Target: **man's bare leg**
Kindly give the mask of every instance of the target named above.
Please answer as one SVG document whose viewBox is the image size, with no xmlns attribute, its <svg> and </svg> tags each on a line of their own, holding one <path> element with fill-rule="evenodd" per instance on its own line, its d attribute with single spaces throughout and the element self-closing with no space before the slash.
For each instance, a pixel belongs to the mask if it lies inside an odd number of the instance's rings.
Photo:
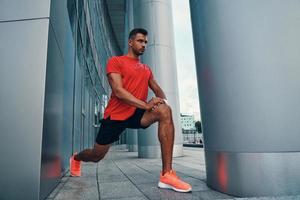
<svg viewBox="0 0 300 200">
<path fill-rule="evenodd" d="M 93 149 L 86 149 L 82 151 L 76 155 L 75 154 L 74 159 L 78 161 L 91 162 L 98 162 L 102 159 L 103 159 L 106 154 L 108 151 L 111 145 L 112 144 L 104 145 L 100 145 L 96 143 L 95 144 Z"/>
<path fill-rule="evenodd" d="M 172 168 L 172 157 L 174 141 L 174 124 L 173 124 L 171 108 L 166 104 L 161 104 L 152 111 L 146 111 L 143 116 L 141 120 L 141 125 L 146 126 L 150 125 L 157 121 L 159 122 L 158 131 L 159 140 L 161 144 L 162 160 L 162 172 L 158 183 L 158 187 L 166 189 L 172 189 L 178 192 L 190 192 L 192 189 L 191 185 L 181 180 L 180 179 Z"/>
<path fill-rule="evenodd" d="M 148 126 L 158 121 L 159 125 L 158 126 L 158 135 L 161 146 L 162 160 L 162 172 L 163 174 L 171 170 L 172 170 L 172 159 L 174 140 L 174 126 L 172 118 L 172 113 L 170 107 L 166 104 L 160 104 L 159 106 L 152 111 L 146 111 L 143 116 L 141 120 L 141 125 L 146 126 Z"/>
<path fill-rule="evenodd" d="M 162 158 L 163 170 L 163 174 L 171 170 L 172 170 L 172 159 L 174 140 L 174 127 L 170 109 L 166 110 L 167 113 L 164 113 L 160 119 L 158 123 L 158 135 L 161 146 Z"/>
</svg>

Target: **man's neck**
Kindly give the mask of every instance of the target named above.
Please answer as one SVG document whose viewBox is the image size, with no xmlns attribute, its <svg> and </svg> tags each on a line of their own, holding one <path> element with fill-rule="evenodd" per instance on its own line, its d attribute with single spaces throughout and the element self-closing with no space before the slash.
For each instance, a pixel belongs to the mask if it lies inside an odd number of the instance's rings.
<svg viewBox="0 0 300 200">
<path fill-rule="evenodd" d="M 131 57 L 129 58 L 139 59 L 139 56 L 134 54 L 135 53 L 128 52 L 126 56 Z"/>
</svg>

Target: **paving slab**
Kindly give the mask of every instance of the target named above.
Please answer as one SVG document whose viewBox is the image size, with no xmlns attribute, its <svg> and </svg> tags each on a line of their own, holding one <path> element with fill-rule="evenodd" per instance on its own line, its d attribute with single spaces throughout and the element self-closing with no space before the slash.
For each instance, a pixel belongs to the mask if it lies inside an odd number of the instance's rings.
<svg viewBox="0 0 300 200">
<path fill-rule="evenodd" d="M 122 198 L 127 197 L 125 198 L 136 197 L 144 197 L 144 195 L 136 188 L 134 184 L 133 185 L 130 181 L 126 181 L 124 182 L 118 182 L 104 183 L 100 184 L 100 195 L 101 199 L 114 199 Z"/>
<path fill-rule="evenodd" d="M 82 163 L 82 177 L 70 177 L 68 173 L 63 177 L 57 186 L 47 198 L 47 200 L 101 200 L 157 200 L 155 199 L 172 200 L 222 200 L 226 199 L 235 200 L 300 200 L 300 195 L 285 196 L 277 197 L 264 197 L 238 198 L 212 190 L 206 184 L 205 162 L 203 149 L 199 148 L 184 147 L 184 156 L 173 158 L 173 167 L 181 178 L 191 184 L 193 188 L 193 192 L 187 193 L 179 193 L 171 190 L 158 188 L 157 185 L 162 164 L 160 159 L 144 159 L 138 158 L 137 152 L 129 152 L 123 147 L 116 147 L 111 148 L 106 157 L 98 163 Z"/>
</svg>

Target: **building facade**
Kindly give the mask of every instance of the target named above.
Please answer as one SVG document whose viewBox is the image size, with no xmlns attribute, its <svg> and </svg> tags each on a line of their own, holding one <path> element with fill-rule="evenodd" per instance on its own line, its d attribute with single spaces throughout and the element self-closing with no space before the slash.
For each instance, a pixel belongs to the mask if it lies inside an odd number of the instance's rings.
<svg viewBox="0 0 300 200">
<path fill-rule="evenodd" d="M 61 178 L 68 170 L 68 159 L 72 153 L 92 146 L 110 93 L 105 73 L 105 67 L 108 57 L 125 53 L 127 37 L 125 33 L 133 27 L 141 27 L 149 30 L 149 49 L 142 58 L 143 63 L 149 64 L 156 78 L 166 92 L 168 100 L 172 107 L 176 130 L 174 156 L 182 156 L 182 138 L 180 121 L 172 17 L 171 0 L 100 0 L 96 1 L 82 0 L 1 0 L 0 5 L 0 53 L 1 59 L 0 76 L 0 122 L 1 132 L 0 149 L 2 153 L 0 169 L 0 199 L 44 199 L 55 187 Z M 300 95 L 300 48 L 299 0 L 254 0 L 250 1 L 190 0 L 191 15 L 194 41 L 204 137 L 207 179 L 207 185 L 222 192 L 238 196 L 248 196 L 298 194 L 300 190 L 300 147 L 299 143 L 300 117 L 299 103 Z M 160 150 L 156 132 L 158 126 L 153 126 L 147 130 L 131 132 L 121 137 L 121 143 L 127 143 L 138 150 L 140 157 L 160 157 Z"/>
<path fill-rule="evenodd" d="M 104 1 L 38 1 L 32 0 L 22 3 L 15 1 L 1 1 L 0 25 L 1 31 L 0 39 L 6 51 L 1 51 L 1 74 L 1 91 L 10 91 L 1 103 L 1 110 L 16 113 L 14 116 L 1 116 L 1 129 L 2 135 L 1 146 L 7 150 L 5 144 L 9 145 L 8 141 L 19 141 L 18 147 L 2 160 L 6 165 L 1 165 L 1 176 L 6 182 L 1 181 L 1 199 L 43 199 L 48 195 L 68 169 L 68 158 L 73 152 L 77 152 L 85 148 L 92 147 L 99 127 L 99 121 L 103 116 L 103 112 L 108 100 L 109 89 L 105 73 L 106 60 L 113 55 L 120 55 L 122 52 L 113 33 L 107 8 Z M 20 171 L 13 168 L 21 165 L 14 165 L 11 160 L 17 160 L 21 163 L 22 169 L 20 173 L 8 173 L 12 171 Z M 12 84 L 10 77 L 12 73 L 17 75 Z M 19 122 L 18 126 L 13 126 L 11 122 Z"/>
<path fill-rule="evenodd" d="M 195 124 L 194 115 L 181 114 L 180 116 L 181 120 L 181 125 L 183 130 L 196 130 Z"/>
<path fill-rule="evenodd" d="M 120 0 L 109 1 L 103 0 L 96 1 L 80 0 L 47 0 L 43 1 L 35 0 L 22 1 L 12 0 L 5 0 L 0 2 L 0 36 L 1 50 L 0 87 L 1 95 L 0 107 L 1 111 L 0 118 L 1 135 L 0 150 L 6 152 L 1 161 L 0 170 L 0 199 L 44 199 L 52 191 L 69 168 L 69 157 L 74 153 L 93 146 L 99 127 L 99 120 L 103 117 L 103 113 L 111 92 L 106 77 L 105 68 L 108 57 L 124 54 L 127 44 L 127 32 L 138 23 L 132 21 L 133 16 L 138 19 L 139 14 L 133 12 L 133 6 L 140 6 L 140 2 Z M 143 152 L 142 157 L 149 157 L 153 155 L 147 150 L 154 147 L 160 151 L 158 143 L 143 143 Z M 174 120 L 179 121 L 178 108 L 174 96 L 170 95 L 170 100 L 174 109 Z M 176 139 L 177 155 L 181 152 L 182 141 L 180 134 L 178 139 Z M 152 60 L 150 54 L 143 57 L 144 62 L 151 65 Z M 163 62 L 176 68 L 173 55 L 167 58 L 173 63 Z M 126 141 L 132 139 L 123 134 L 119 143 L 127 143 Z M 160 77 L 162 72 L 158 72 L 159 64 L 155 65 L 154 75 Z M 151 142 L 156 140 L 157 130 L 153 130 Z M 169 91 L 177 91 L 167 85 L 161 84 Z M 146 4 L 151 7 L 156 1 Z M 164 1 L 169 5 L 171 1 Z M 172 41 L 168 44 L 172 46 Z"/>
<path fill-rule="evenodd" d="M 183 144 L 202 144 L 203 142 L 203 137 L 202 133 L 198 133 L 197 128 L 196 130 L 194 115 L 182 114 L 180 114 L 182 130 L 183 138 Z"/>
</svg>

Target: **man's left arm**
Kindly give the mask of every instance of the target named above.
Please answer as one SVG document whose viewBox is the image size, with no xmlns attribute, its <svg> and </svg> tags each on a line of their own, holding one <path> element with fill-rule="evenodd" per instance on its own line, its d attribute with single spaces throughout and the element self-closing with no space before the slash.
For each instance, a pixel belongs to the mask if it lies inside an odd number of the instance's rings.
<svg viewBox="0 0 300 200">
<path fill-rule="evenodd" d="M 154 93 L 156 97 L 162 98 L 162 99 L 166 100 L 166 96 L 162 89 L 161 88 L 158 84 L 155 79 L 151 78 L 149 81 L 149 86 Z"/>
</svg>

